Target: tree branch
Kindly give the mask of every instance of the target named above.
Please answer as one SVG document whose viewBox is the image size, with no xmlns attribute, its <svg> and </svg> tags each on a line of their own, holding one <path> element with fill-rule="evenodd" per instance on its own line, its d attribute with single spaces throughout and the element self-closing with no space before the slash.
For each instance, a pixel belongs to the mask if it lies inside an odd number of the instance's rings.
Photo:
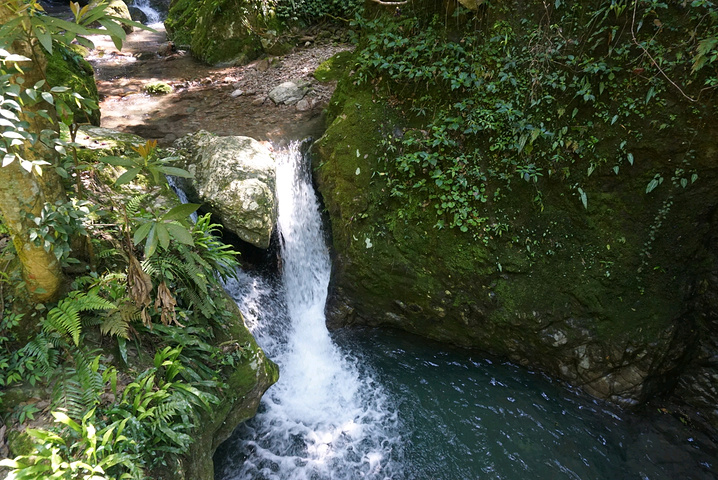
<svg viewBox="0 0 718 480">
<path fill-rule="evenodd" d="M 370 0 L 380 5 L 387 6 L 394 6 L 407 4 L 410 0 L 396 1 L 390 1 L 374 0 Z"/>
</svg>

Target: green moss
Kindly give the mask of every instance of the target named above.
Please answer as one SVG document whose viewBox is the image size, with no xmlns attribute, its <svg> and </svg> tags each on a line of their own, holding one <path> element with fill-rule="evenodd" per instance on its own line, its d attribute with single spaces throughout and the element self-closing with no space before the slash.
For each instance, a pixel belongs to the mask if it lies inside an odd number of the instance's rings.
<svg viewBox="0 0 718 480">
<path fill-rule="evenodd" d="M 172 3 L 165 25 L 169 36 L 178 45 L 189 45 L 194 56 L 209 64 L 235 65 L 246 63 L 258 57 L 263 52 L 261 38 L 255 32 L 277 27 L 277 20 L 271 13 L 267 15 L 256 5 L 249 1 L 220 0 L 213 2 L 195 2 L 188 0 L 180 0 Z"/>
<path fill-rule="evenodd" d="M 31 455 L 35 450 L 35 444 L 33 441 L 32 437 L 25 432 L 21 432 L 14 430 L 8 431 L 7 440 L 8 447 L 11 453 L 11 458 L 23 455 Z"/>
<path fill-rule="evenodd" d="M 80 54 L 63 46 L 56 44 L 53 49 L 53 54 L 49 56 L 46 73 L 49 86 L 65 86 L 86 98 L 93 100 L 95 104 L 99 104 L 99 97 L 92 67 Z M 77 123 L 88 122 L 99 127 L 100 121 L 100 111 L 98 106 L 89 116 L 71 103 L 69 103 L 73 110 Z"/>
<path fill-rule="evenodd" d="M 510 179 L 498 203 L 491 198 L 476 209 L 477 215 L 488 218 L 482 231 L 472 233 L 436 228 L 438 215 L 431 200 L 409 186 L 394 197 L 386 172 L 397 172 L 389 154 L 384 161 L 388 135 L 402 136 L 410 125 L 417 136 L 426 128 L 389 107 L 412 101 L 396 93 L 385 97 L 383 87 L 369 84 L 359 88 L 346 71 L 328 107 L 329 127 L 317 144 L 315 163 L 318 184 L 331 219 L 337 265 L 335 301 L 348 304 L 352 322 L 391 325 L 432 338 L 482 349 L 534 366 L 577 383 L 590 383 L 606 374 L 606 386 L 591 391 L 607 397 L 623 389 L 636 396 L 638 387 L 610 374 L 630 364 L 648 378 L 652 362 L 666 368 L 685 352 L 669 348 L 683 316 L 687 292 L 676 285 L 691 285 L 691 256 L 711 227 L 697 219 L 712 214 L 696 199 L 717 198 L 709 188 L 688 192 L 672 186 L 646 196 L 645 188 L 655 172 L 656 162 L 622 166 L 620 176 L 607 168 L 579 178 L 584 186 L 592 186 L 585 210 L 576 192 L 566 188 L 576 177 L 543 176 L 539 200 L 535 185 L 522 179 Z M 642 146 L 633 151 L 636 158 L 664 159 L 677 158 L 660 150 L 668 146 L 646 120 Z M 701 172 L 713 170 L 708 158 L 715 149 L 709 141 L 694 149 L 691 166 L 703 165 Z M 598 145 L 591 155 L 608 159 L 614 151 Z M 607 124 L 600 135 L 612 136 Z"/>
<path fill-rule="evenodd" d="M 170 85 L 165 82 L 152 82 L 143 86 L 143 90 L 148 93 L 154 95 L 164 95 L 172 93 L 173 89 Z"/>
<path fill-rule="evenodd" d="M 354 58 L 352 52 L 346 51 L 342 52 L 339 52 L 320 64 L 314 72 L 314 78 L 321 82 L 327 82 L 337 80 L 342 77 L 347 69 L 351 66 L 353 58 Z"/>
</svg>

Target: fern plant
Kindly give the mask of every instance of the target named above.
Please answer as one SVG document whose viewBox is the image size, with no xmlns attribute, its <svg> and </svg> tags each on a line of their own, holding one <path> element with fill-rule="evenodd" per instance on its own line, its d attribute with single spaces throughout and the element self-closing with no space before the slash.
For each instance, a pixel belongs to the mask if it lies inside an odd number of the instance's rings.
<svg viewBox="0 0 718 480">
<path fill-rule="evenodd" d="M 74 291 L 70 293 L 67 297 L 59 301 L 58 305 L 50 310 L 42 325 L 44 332 L 51 334 L 56 334 L 62 337 L 71 339 L 75 346 L 79 346 L 81 331 L 82 331 L 81 324 L 80 313 L 85 311 L 106 310 L 112 310 L 118 308 L 113 303 L 95 294 Z"/>
<path fill-rule="evenodd" d="M 212 292 L 216 288 L 221 288 L 221 281 L 235 276 L 238 263 L 236 257 L 238 253 L 219 239 L 215 234 L 218 230 L 219 225 L 211 223 L 209 213 L 199 218 L 191 231 L 192 243 L 172 243 L 171 248 L 161 250 L 157 254 L 145 259 L 142 266 L 148 274 L 174 293 L 181 307 L 195 311 L 208 320 L 214 319 L 219 309 L 216 302 L 216 295 Z"/>
<path fill-rule="evenodd" d="M 120 403 L 105 413 L 114 423 L 123 422 L 123 434 L 133 440 L 125 445 L 126 451 L 135 452 L 150 469 L 177 463 L 179 455 L 184 454 L 193 440 L 192 434 L 199 419 L 198 411 L 210 412 L 213 406 L 219 404 L 219 398 L 210 391 L 217 389 L 218 385 L 210 382 L 197 382 L 185 380 L 192 376 L 182 361 L 182 349 L 168 346 L 156 353 L 154 359 L 154 366 L 141 373 L 134 381 L 125 387 Z"/>
<path fill-rule="evenodd" d="M 100 397 L 104 393 L 107 377 L 103 374 L 103 370 L 111 374 L 115 369 L 106 369 L 101 363 L 101 355 L 92 356 L 80 348 L 73 348 L 71 351 L 72 361 L 62 365 L 56 372 L 54 376 L 56 380 L 53 389 L 53 408 L 62 409 L 71 415 L 78 418 L 84 416 L 89 409 L 94 408 L 100 403 Z"/>
</svg>

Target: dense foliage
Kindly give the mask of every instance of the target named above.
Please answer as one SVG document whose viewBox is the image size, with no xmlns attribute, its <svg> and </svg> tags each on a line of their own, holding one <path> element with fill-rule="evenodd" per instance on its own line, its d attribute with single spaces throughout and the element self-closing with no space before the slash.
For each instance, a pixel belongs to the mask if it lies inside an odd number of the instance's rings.
<svg viewBox="0 0 718 480">
<path fill-rule="evenodd" d="M 311 24 L 321 20 L 330 19 L 351 19 L 360 11 L 363 4 L 363 0 L 275 0 L 276 4 L 275 8 L 278 17 L 284 20 L 300 20 L 306 23 Z"/>
<path fill-rule="evenodd" d="M 15 17 L 0 28 L 0 156 L 3 168 L 19 163 L 26 175 L 59 174 L 69 201 L 43 205 L 39 217 L 28 211 L 31 241 L 74 270 L 66 272 L 66 294 L 56 302 L 33 303 L 27 299 L 18 269 L 17 254 L 9 242 L 0 251 L 0 415 L 5 426 L 34 421 L 43 413 L 32 400 L 4 405 L 2 393 L 37 385 L 52 391 L 51 411 L 57 426 L 27 430 L 29 450 L 12 460 L 6 459 L 0 465 L 11 468 L 10 478 L 166 478 L 180 472 L 181 458 L 192 443 L 200 418 L 221 402 L 227 370 L 254 354 L 248 345 L 231 342 L 222 348 L 215 345 L 215 331 L 225 329 L 226 314 L 220 281 L 235 275 L 237 253 L 217 237 L 218 227 L 206 215 L 193 222 L 188 218 L 199 206 L 174 203 L 164 175 L 189 176 L 188 172 L 170 166 L 153 141 L 99 160 L 80 161 L 75 141 L 78 125 L 70 105 L 89 111 L 98 107 L 66 87 L 49 87 L 45 81 L 25 86 L 23 64 L 40 65 L 40 53 L 33 59 L 12 52 L 14 39 L 41 46 L 46 54 L 74 40 L 88 45 L 85 35 L 99 32 L 88 26 L 98 20 L 120 45 L 125 34 L 113 18 L 104 14 L 105 4 L 83 8 L 73 3 L 77 24 L 44 16 L 38 3 L 21 0 L 13 1 Z M 44 117 L 49 127 L 38 133 L 29 118 Z M 36 157 L 40 145 L 48 146 L 60 156 Z M 18 234 L 0 222 L 0 237 Z"/>
<path fill-rule="evenodd" d="M 535 189 L 534 204 L 541 211 L 545 186 L 558 179 L 584 208 L 589 206 L 588 179 L 596 169 L 618 173 L 634 165 L 633 150 L 648 130 L 684 139 L 689 145 L 699 132 L 700 117 L 706 113 L 705 99 L 712 96 L 718 83 L 718 8 L 712 2 L 700 0 L 685 4 L 655 1 L 583 3 L 557 1 L 552 4 L 543 3 L 543 15 L 511 11 L 509 4 L 493 4 L 475 14 L 457 9 L 453 18 L 437 17 L 427 26 L 413 18 L 386 17 L 360 24 L 364 32 L 353 82 L 358 85 L 370 84 L 410 121 L 407 129 L 384 125 L 385 170 L 376 172 L 388 180 L 392 196 L 415 195 L 434 206 L 438 217 L 436 228 L 455 227 L 486 239 L 488 233 L 508 230 L 507 220 L 484 212 L 501 212 L 500 204 L 520 182 L 527 182 Z M 691 165 L 691 149 L 672 171 L 657 170 L 645 189 L 648 194 L 668 178 L 683 189 L 696 180 L 698 173 Z M 676 125 L 677 110 L 689 112 L 696 120 L 695 124 Z"/>
</svg>

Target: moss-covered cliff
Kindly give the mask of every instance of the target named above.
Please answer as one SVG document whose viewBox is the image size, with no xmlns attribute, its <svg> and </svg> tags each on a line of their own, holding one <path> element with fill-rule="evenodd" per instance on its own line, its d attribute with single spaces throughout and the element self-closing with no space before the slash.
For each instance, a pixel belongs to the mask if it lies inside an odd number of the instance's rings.
<svg viewBox="0 0 718 480">
<path fill-rule="evenodd" d="M 665 77 L 643 51 L 651 47 L 640 34 L 631 40 L 632 17 L 622 12 L 601 13 L 601 7 L 578 3 L 570 10 L 504 2 L 471 12 L 457 8 L 458 16 L 440 18 L 444 30 L 407 19 L 367 23 L 355 66 L 341 82 L 330 107 L 331 125 L 316 146 L 316 177 L 331 220 L 336 263 L 330 313 L 333 322 L 389 325 L 455 344 L 483 349 L 560 377 L 597 396 L 629 406 L 670 390 L 699 350 L 698 345 L 715 335 L 705 320 L 706 309 L 696 308 L 716 259 L 712 243 L 718 182 L 716 109 L 709 77 L 690 74 L 683 64 L 663 68 Z M 655 40 L 676 41 L 691 21 L 680 8 L 641 13 Z M 654 46 L 665 60 L 681 56 Z M 629 34 L 618 43 L 618 24 Z"/>
</svg>

